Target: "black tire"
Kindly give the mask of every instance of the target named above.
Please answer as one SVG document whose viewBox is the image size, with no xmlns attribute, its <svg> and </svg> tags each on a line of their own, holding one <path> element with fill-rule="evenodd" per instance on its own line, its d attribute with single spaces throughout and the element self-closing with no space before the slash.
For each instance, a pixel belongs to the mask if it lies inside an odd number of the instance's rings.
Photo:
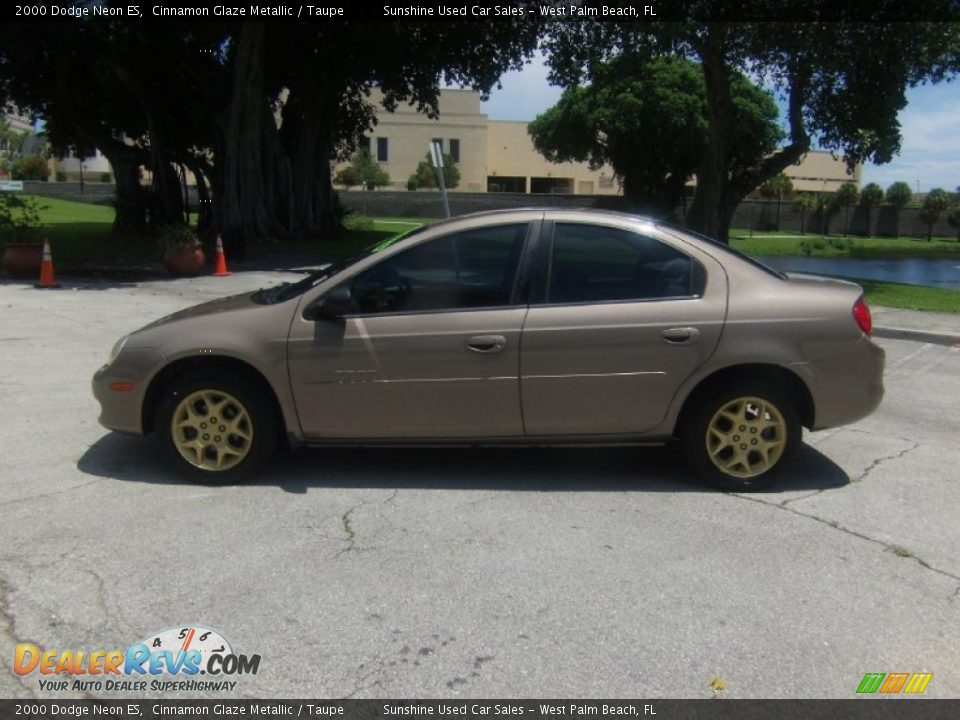
<svg viewBox="0 0 960 720">
<path fill-rule="evenodd" d="M 797 412 L 788 396 L 775 387 L 765 383 L 743 381 L 710 391 L 696 402 L 681 428 L 681 442 L 688 461 L 703 481 L 725 491 L 757 491 L 769 488 L 793 459 L 801 442 L 802 428 Z M 742 413 L 742 420 L 735 425 L 732 420 Z M 766 404 L 763 408 L 755 400 Z"/>
<path fill-rule="evenodd" d="M 155 427 L 162 449 L 177 471 L 193 480 L 209 484 L 233 484 L 248 480 L 263 468 L 274 454 L 282 431 L 282 422 L 272 397 L 256 382 L 241 374 L 204 372 L 180 376 L 168 384 L 158 405 Z M 175 442 L 173 424 L 175 412 L 185 426 L 178 429 L 179 436 Z M 210 412 L 210 408 L 220 408 L 224 417 L 218 418 Z M 194 427 L 193 422 L 205 422 L 204 428 Z M 186 447 L 191 442 L 197 445 L 196 450 Z M 222 458 L 223 467 L 218 467 L 218 458 Z M 177 442 L 185 448 L 182 453 Z M 183 405 L 192 398 L 193 402 Z"/>
</svg>

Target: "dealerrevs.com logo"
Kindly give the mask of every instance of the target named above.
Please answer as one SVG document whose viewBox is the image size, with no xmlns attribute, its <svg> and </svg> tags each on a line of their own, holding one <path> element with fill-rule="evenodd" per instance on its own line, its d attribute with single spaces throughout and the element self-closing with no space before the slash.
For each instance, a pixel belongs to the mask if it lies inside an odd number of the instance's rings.
<svg viewBox="0 0 960 720">
<path fill-rule="evenodd" d="M 237 686 L 236 675 L 257 675 L 261 658 L 259 654 L 249 655 L 237 654 L 228 640 L 220 632 L 201 626 L 182 626 L 155 633 L 123 650 L 42 650 L 33 643 L 19 643 L 15 649 L 13 672 L 20 676 L 37 675 L 39 690 L 47 692 L 99 691 L 114 692 L 231 691 Z"/>
</svg>

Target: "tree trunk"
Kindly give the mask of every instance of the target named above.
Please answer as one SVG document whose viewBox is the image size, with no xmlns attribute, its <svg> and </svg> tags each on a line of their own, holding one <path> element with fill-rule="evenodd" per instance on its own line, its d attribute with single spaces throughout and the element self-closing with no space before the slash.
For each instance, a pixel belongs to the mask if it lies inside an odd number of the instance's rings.
<svg viewBox="0 0 960 720">
<path fill-rule="evenodd" d="M 733 107 L 730 95 L 730 72 L 719 49 L 723 42 L 713 34 L 723 30 L 711 31 L 702 55 L 702 64 L 706 86 L 708 117 L 708 142 L 704 157 L 697 170 L 697 182 L 687 218 L 688 227 L 724 243 L 728 242 L 729 226 L 721 223 L 721 216 L 724 212 L 730 164 L 729 144 Z"/>
<path fill-rule="evenodd" d="M 140 182 L 140 165 L 126 157 L 112 157 L 108 151 L 101 147 L 101 151 L 107 158 L 113 168 L 116 186 L 116 195 L 115 216 L 112 232 L 123 234 L 140 234 L 148 232 L 146 194 Z"/>
<path fill-rule="evenodd" d="M 791 144 L 762 160 L 755 166 L 739 172 L 732 178 L 729 142 L 735 120 L 735 110 L 730 93 L 730 70 L 722 53 L 724 39 L 719 35 L 726 31 L 720 23 L 710 32 L 700 53 L 705 80 L 708 115 L 708 147 L 697 173 L 697 183 L 687 222 L 688 227 L 724 242 L 728 242 L 730 222 L 735 208 L 748 194 L 764 182 L 798 161 L 809 150 L 810 142 L 803 116 L 803 108 L 810 79 L 806 75 L 794 74 L 790 79 L 788 114 Z"/>
<path fill-rule="evenodd" d="M 151 183 L 147 193 L 150 225 L 155 228 L 171 225 L 178 225 L 186 222 L 180 184 L 171 158 L 167 152 L 164 135 L 157 120 L 149 94 L 145 92 L 139 79 L 125 67 L 114 64 L 113 70 L 123 86 L 136 99 L 145 120 L 149 142 L 149 165 L 151 172 Z"/>
<path fill-rule="evenodd" d="M 197 231 L 198 235 L 205 236 L 212 228 L 214 223 L 210 195 L 207 185 L 207 174 L 200 160 L 193 159 L 184 160 L 184 164 L 194 176 L 198 195 L 198 210 Z"/>
<path fill-rule="evenodd" d="M 265 47 L 265 25 L 261 22 L 245 22 L 241 30 L 233 73 L 231 105 L 225 131 L 222 157 L 217 160 L 224 166 L 215 197 L 216 224 L 225 244 L 238 259 L 244 258 L 247 243 L 256 239 L 275 239 L 287 235 L 287 228 L 278 218 L 276 210 L 290 186 L 282 187 L 283 171 L 277 168 L 282 156 L 275 121 L 266 95 L 264 79 Z"/>
<path fill-rule="evenodd" d="M 337 101 L 321 84 L 292 89 L 284 110 L 284 123 L 281 134 L 290 162 L 291 191 L 289 207 L 291 233 L 297 237 L 328 236 L 342 229 L 335 207 L 335 200 L 330 169 L 332 142 L 330 138 L 330 119 L 336 111 Z"/>
</svg>

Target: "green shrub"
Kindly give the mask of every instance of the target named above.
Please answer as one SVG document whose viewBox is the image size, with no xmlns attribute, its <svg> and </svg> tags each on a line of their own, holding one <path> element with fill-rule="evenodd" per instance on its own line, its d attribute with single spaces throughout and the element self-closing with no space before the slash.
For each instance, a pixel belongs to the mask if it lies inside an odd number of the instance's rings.
<svg viewBox="0 0 960 720">
<path fill-rule="evenodd" d="M 0 238 L 12 242 L 26 242 L 34 239 L 40 224 L 40 213 L 47 208 L 33 198 L 12 192 L 0 192 Z"/>
<path fill-rule="evenodd" d="M 847 251 L 851 250 L 853 247 L 853 242 L 848 238 L 836 238 L 830 237 L 827 242 L 830 247 L 835 249 Z"/>
<path fill-rule="evenodd" d="M 158 240 L 158 246 L 161 256 L 170 250 L 187 249 L 194 249 L 201 246 L 199 239 L 193 229 L 186 225 L 181 224 L 179 225 L 169 225 L 161 228 Z"/>
<path fill-rule="evenodd" d="M 58 182 L 65 182 L 67 179 L 66 173 L 62 171 L 58 170 L 55 174 L 55 180 Z"/>
<path fill-rule="evenodd" d="M 111 174 L 108 172 L 101 173 L 99 178 L 101 183 L 110 183 L 112 180 Z"/>
<path fill-rule="evenodd" d="M 22 158 L 14 164 L 12 170 L 14 180 L 34 180 L 47 181 L 49 174 L 49 169 L 45 160 L 41 157 L 37 155 L 29 155 Z"/>
</svg>

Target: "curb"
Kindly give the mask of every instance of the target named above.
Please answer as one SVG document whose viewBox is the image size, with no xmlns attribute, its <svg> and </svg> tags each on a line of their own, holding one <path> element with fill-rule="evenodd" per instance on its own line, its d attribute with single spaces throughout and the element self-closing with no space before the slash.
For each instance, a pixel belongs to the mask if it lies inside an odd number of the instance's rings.
<svg viewBox="0 0 960 720">
<path fill-rule="evenodd" d="M 905 328 L 876 326 L 873 329 L 873 335 L 882 338 L 906 340 L 949 346 L 955 346 L 960 347 L 960 334 L 918 330 Z"/>
</svg>

